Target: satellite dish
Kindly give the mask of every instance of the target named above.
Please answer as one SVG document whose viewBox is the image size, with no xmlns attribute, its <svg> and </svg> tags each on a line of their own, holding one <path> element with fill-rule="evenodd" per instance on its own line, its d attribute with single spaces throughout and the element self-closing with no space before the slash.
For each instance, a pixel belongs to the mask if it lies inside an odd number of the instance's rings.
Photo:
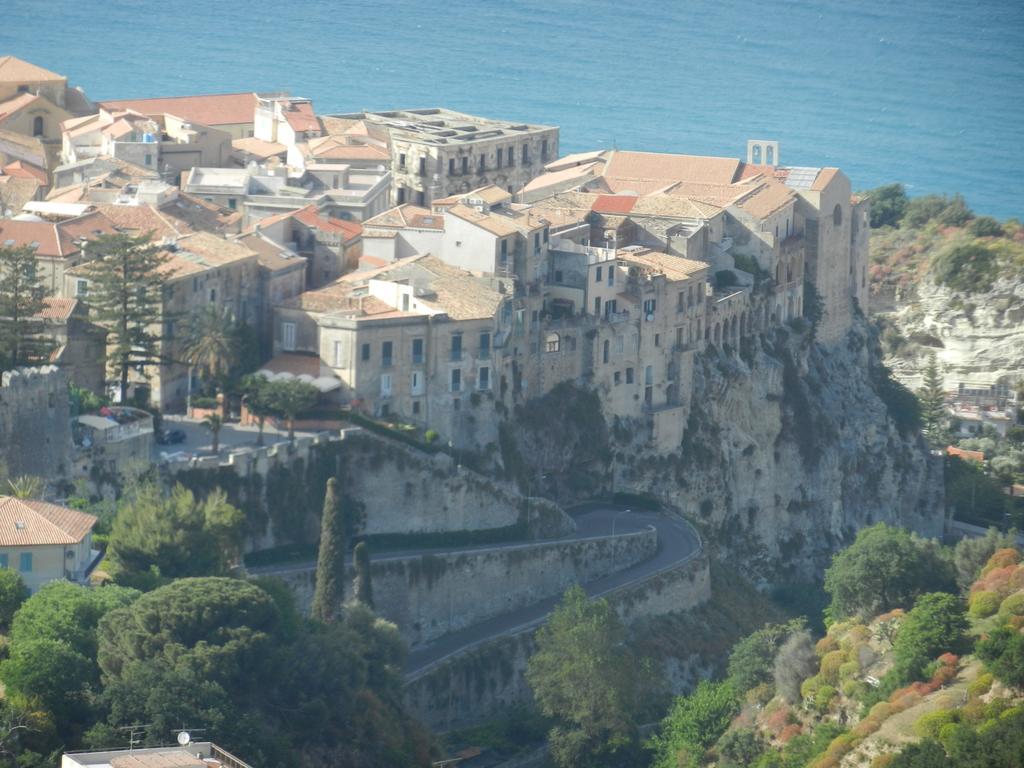
<svg viewBox="0 0 1024 768">
<path fill-rule="evenodd" d="M 186 746 L 190 743 L 191 739 L 190 735 L 187 731 L 182 731 L 178 732 L 177 739 L 178 744 L 182 746 Z"/>
</svg>

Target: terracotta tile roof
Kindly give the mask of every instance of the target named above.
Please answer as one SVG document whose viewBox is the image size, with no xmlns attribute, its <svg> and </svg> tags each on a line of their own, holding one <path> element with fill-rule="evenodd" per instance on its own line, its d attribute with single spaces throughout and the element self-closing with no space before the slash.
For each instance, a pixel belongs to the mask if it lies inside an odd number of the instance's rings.
<svg viewBox="0 0 1024 768">
<path fill-rule="evenodd" d="M 46 297 L 43 299 L 44 307 L 36 316 L 42 319 L 65 320 L 71 317 L 79 303 L 77 299 L 72 298 L 52 297 Z"/>
<path fill-rule="evenodd" d="M 599 195 L 594 202 L 591 208 L 594 212 L 605 214 L 628 214 L 636 204 L 638 199 L 636 196 L 619 195 Z"/>
<path fill-rule="evenodd" d="M 953 456 L 977 463 L 983 463 L 985 459 L 984 452 L 972 450 L 962 449 L 951 445 L 947 447 L 946 451 L 949 456 Z"/>
<path fill-rule="evenodd" d="M 287 248 L 276 243 L 258 232 L 252 232 L 236 237 L 236 241 L 256 253 L 259 264 L 271 272 L 286 271 L 295 268 L 305 269 L 306 262 L 304 258 L 293 253 Z"/>
<path fill-rule="evenodd" d="M 413 204 L 404 204 L 383 212 L 363 222 L 364 229 L 377 227 L 392 228 L 410 228 L 444 230 L 444 216 Z"/>
<path fill-rule="evenodd" d="M 325 134 L 330 135 L 342 135 L 347 133 L 366 121 L 356 118 L 342 118 L 330 116 L 321 116 L 320 120 Z"/>
<path fill-rule="evenodd" d="M 441 208 L 455 205 L 469 201 L 480 201 L 489 206 L 497 205 L 511 200 L 512 195 L 502 188 L 495 185 L 487 185 L 464 193 L 459 193 L 443 198 L 434 200 L 431 205 L 436 208 Z"/>
<path fill-rule="evenodd" d="M 0 547 L 20 547 L 50 545 L 77 545 L 91 531 L 98 519 L 94 516 L 62 506 L 34 500 L 23 500 L 8 496 L 0 496 Z"/>
<path fill-rule="evenodd" d="M 283 110 L 284 117 L 293 130 L 298 133 L 305 132 L 319 132 L 321 128 L 319 121 L 314 113 L 312 103 L 307 101 L 301 102 L 290 102 Z"/>
<path fill-rule="evenodd" d="M 316 205 L 310 205 L 293 212 L 293 218 L 311 228 L 326 232 L 342 234 L 343 241 L 347 242 L 361 236 L 363 229 L 361 223 L 323 215 L 319 213 Z"/>
<path fill-rule="evenodd" d="M 113 234 L 117 231 L 112 222 L 99 212 L 92 212 L 76 218 L 57 223 L 30 221 L 0 220 L 0 245 L 13 241 L 12 245 L 17 246 L 30 245 L 37 242 L 36 255 L 51 258 L 64 258 L 78 253 L 80 249 L 75 240 L 92 238 L 102 234 Z"/>
<path fill-rule="evenodd" d="M 639 198 L 629 215 L 633 217 L 639 216 L 696 219 L 710 219 L 721 212 L 721 207 L 687 197 L 657 194 Z"/>
<path fill-rule="evenodd" d="M 242 243 L 231 241 L 210 233 L 199 231 L 177 238 L 174 251 L 168 251 L 169 260 L 159 271 L 169 275 L 176 279 L 189 276 L 251 258 L 256 261 L 256 254 Z"/>
<path fill-rule="evenodd" d="M 463 204 L 458 204 L 446 209 L 446 213 L 473 224 L 497 236 L 502 237 L 518 233 L 527 234 L 545 226 L 539 217 L 534 216 L 529 212 L 516 211 L 510 209 L 504 212 L 481 211 Z"/>
<path fill-rule="evenodd" d="M 17 132 L 4 129 L 0 129 L 0 140 L 21 146 L 31 151 L 35 151 L 40 157 L 45 157 L 45 147 L 42 141 L 37 137 L 31 137 Z"/>
<path fill-rule="evenodd" d="M 419 301 L 446 313 L 453 320 L 487 319 L 493 317 L 505 297 L 484 281 L 466 271 L 448 264 L 436 257 L 427 255 L 407 267 L 401 266 L 384 272 L 380 279 L 388 279 L 390 275 L 401 280 L 405 272 L 425 271 L 427 275 L 426 287 L 435 293 L 435 297 L 419 297 Z"/>
<path fill-rule="evenodd" d="M 550 171 L 533 179 L 523 188 L 523 192 L 534 192 L 565 183 L 577 181 L 581 184 L 587 179 L 593 177 L 602 167 L 600 163 L 592 162 L 579 165 L 569 166 L 556 171 Z"/>
<path fill-rule="evenodd" d="M 298 296 L 282 302 L 282 306 L 302 309 L 313 313 L 342 315 L 353 317 L 378 316 L 395 312 L 394 307 L 374 297 L 361 292 L 363 287 L 351 281 L 338 280 L 315 290 L 307 291 Z"/>
<path fill-rule="evenodd" d="M 30 163 L 20 160 L 6 164 L 2 169 L 3 175 L 20 178 L 35 179 L 40 185 L 45 186 L 49 184 L 49 178 L 47 172 L 43 169 Z"/>
<path fill-rule="evenodd" d="M 26 203 L 35 199 L 40 188 L 39 182 L 33 179 L 23 178 L 12 176 L 0 176 L 0 214 L 5 209 L 16 214 L 21 211 Z"/>
<path fill-rule="evenodd" d="M 66 81 L 66 77 L 10 55 L 0 56 L 0 82 L 9 83 L 52 81 Z"/>
<path fill-rule="evenodd" d="M 269 142 L 253 137 L 232 140 L 233 149 L 250 154 L 263 159 L 285 154 L 287 150 L 285 146 L 276 142 Z"/>
<path fill-rule="evenodd" d="M 816 178 L 811 188 L 814 191 L 823 191 L 840 172 L 838 168 L 827 167 L 821 169 Z"/>
<path fill-rule="evenodd" d="M 619 250 L 616 257 L 621 261 L 636 265 L 657 274 L 663 274 L 670 280 L 677 281 L 689 279 L 702 272 L 706 272 L 710 268 L 707 263 L 667 254 L 650 251 L 623 251 Z"/>
<path fill-rule="evenodd" d="M 167 113 L 208 126 L 215 126 L 253 123 L 257 99 L 256 93 L 251 92 L 219 94 L 127 100 L 116 100 L 101 102 L 100 106 L 109 109 L 129 109 L 147 115 Z"/>
<path fill-rule="evenodd" d="M 0 103 L 0 124 L 1 124 L 42 97 L 31 93 L 22 93 L 4 102 Z"/>
<path fill-rule="evenodd" d="M 605 160 L 608 153 L 606 149 L 566 155 L 549 163 L 544 166 L 545 170 L 549 172 L 554 172 L 574 166 Z"/>
<path fill-rule="evenodd" d="M 383 162 L 389 160 L 390 156 L 386 149 L 373 145 L 351 140 L 345 136 L 333 135 L 328 135 L 308 140 L 307 146 L 307 156 L 320 160 L 375 160 Z"/>
<path fill-rule="evenodd" d="M 717 183 L 730 183 L 734 181 L 740 166 L 739 159 L 675 154 L 653 153 L 625 151 L 613 151 L 608 159 L 604 175 L 610 178 L 674 181 L 703 181 Z"/>
<path fill-rule="evenodd" d="M 276 356 L 261 366 L 260 370 L 276 373 L 287 372 L 296 376 L 307 375 L 315 378 L 320 376 L 321 370 L 321 361 L 319 356 L 284 352 Z"/>
<path fill-rule="evenodd" d="M 793 202 L 797 194 L 781 183 L 774 180 L 760 185 L 753 193 L 738 203 L 738 207 L 755 217 L 761 219 L 765 218 Z"/>
</svg>

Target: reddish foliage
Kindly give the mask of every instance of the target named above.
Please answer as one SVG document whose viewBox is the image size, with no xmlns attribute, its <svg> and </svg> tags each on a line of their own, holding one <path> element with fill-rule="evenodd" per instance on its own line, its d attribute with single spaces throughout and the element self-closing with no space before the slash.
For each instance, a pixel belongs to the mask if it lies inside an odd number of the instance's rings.
<svg viewBox="0 0 1024 768">
<path fill-rule="evenodd" d="M 778 739 L 782 744 L 786 744 L 793 738 L 802 733 L 802 726 L 797 723 L 792 723 L 785 726 L 778 735 Z"/>
<path fill-rule="evenodd" d="M 960 658 L 955 654 L 947 652 L 939 656 L 937 660 L 941 665 L 956 667 Z"/>
<path fill-rule="evenodd" d="M 765 729 L 775 736 L 779 735 L 784 728 L 790 723 L 790 711 L 788 707 L 782 707 L 774 711 L 765 718 L 764 723 Z"/>
</svg>

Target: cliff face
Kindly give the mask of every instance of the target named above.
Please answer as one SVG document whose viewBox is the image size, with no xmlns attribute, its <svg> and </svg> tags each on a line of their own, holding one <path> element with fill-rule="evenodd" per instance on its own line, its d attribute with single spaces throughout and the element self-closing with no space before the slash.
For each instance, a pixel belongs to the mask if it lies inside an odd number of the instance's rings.
<svg viewBox="0 0 1024 768">
<path fill-rule="evenodd" d="M 1019 377 L 1024 369 L 1024 281 L 1003 278 L 994 282 L 990 290 L 983 293 L 961 293 L 925 280 L 899 298 L 884 317 L 905 342 L 896 346 L 895 353 L 886 360 L 897 375 L 912 386 L 918 386 L 927 353 L 933 350 L 945 376 L 947 387 L 955 388 L 960 381 L 994 383 L 1002 377 Z"/>
<path fill-rule="evenodd" d="M 773 335 L 746 339 L 738 352 L 709 350 L 696 358 L 690 415 L 680 447 L 670 453 L 651 451 L 646 424 L 616 422 L 607 428 L 609 462 L 603 472 L 591 464 L 588 484 L 577 479 L 572 485 L 593 490 L 652 494 L 698 524 L 709 541 L 755 578 L 796 580 L 819 577 L 831 553 L 852 539 L 857 529 L 881 521 L 901 525 L 930 536 L 941 536 L 943 525 L 941 460 L 931 457 L 913 425 L 906 423 L 900 400 L 908 395 L 889 381 L 879 363 L 879 348 L 865 322 L 859 321 L 843 343 L 828 347 L 813 343 L 807 330 L 778 329 Z M 606 453 L 591 446 L 594 455 Z"/>
</svg>

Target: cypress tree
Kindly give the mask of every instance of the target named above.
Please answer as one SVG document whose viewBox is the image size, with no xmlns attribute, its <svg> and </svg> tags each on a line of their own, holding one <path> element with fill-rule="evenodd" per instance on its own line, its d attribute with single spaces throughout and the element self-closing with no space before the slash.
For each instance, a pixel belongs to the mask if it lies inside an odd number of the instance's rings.
<svg viewBox="0 0 1024 768">
<path fill-rule="evenodd" d="M 923 375 L 923 386 L 918 395 L 921 406 L 922 423 L 926 434 L 933 445 L 937 445 L 943 441 L 947 417 L 943 379 L 939 370 L 935 354 L 931 353 Z"/>
<path fill-rule="evenodd" d="M 34 249 L 28 246 L 18 247 L 0 247 L 0 369 L 12 368 L 44 362 L 53 346 L 53 342 L 44 336 L 45 328 L 38 316 L 45 306 L 44 298 L 45 292 L 37 271 L 37 263 Z"/>
<path fill-rule="evenodd" d="M 98 236 L 89 246 L 98 257 L 84 266 L 83 271 L 90 281 L 89 301 L 98 322 L 109 330 L 108 345 L 108 363 L 118 374 L 120 382 L 120 402 L 126 402 L 130 369 L 135 368 L 144 372 L 145 368 L 161 363 L 159 325 L 167 317 L 162 317 L 162 289 L 169 276 L 165 267 L 170 258 L 159 245 L 150 241 L 148 234 L 136 236 L 117 234 Z"/>
<path fill-rule="evenodd" d="M 354 549 L 354 557 L 356 573 L 355 586 L 355 594 L 356 600 L 369 608 L 373 608 L 373 602 L 370 563 L 369 553 L 365 542 L 359 542 Z"/>
<path fill-rule="evenodd" d="M 327 482 L 321 525 L 321 532 L 317 564 L 315 589 L 312 605 L 312 616 L 324 622 L 332 622 L 337 616 L 344 598 L 345 564 L 345 543 L 344 523 L 340 509 L 340 502 L 337 486 L 337 479 L 332 477 Z"/>
</svg>

